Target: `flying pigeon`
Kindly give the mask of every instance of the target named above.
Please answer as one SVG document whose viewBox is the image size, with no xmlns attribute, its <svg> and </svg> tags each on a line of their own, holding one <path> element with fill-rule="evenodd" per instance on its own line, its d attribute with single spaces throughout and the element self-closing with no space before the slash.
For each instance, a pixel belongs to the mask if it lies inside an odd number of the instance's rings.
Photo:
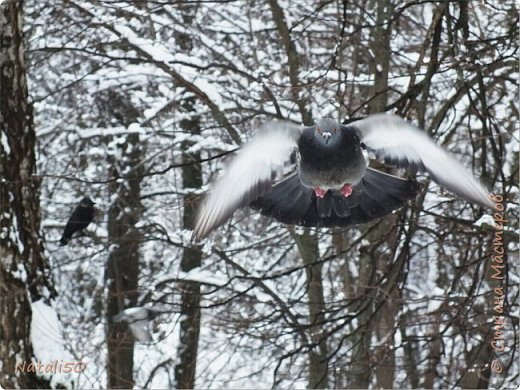
<svg viewBox="0 0 520 390">
<path fill-rule="evenodd" d="M 62 246 L 67 244 L 67 243 L 75 232 L 80 231 L 86 228 L 92 221 L 95 213 L 94 202 L 87 196 L 82 199 L 78 205 L 74 210 L 65 227 L 64 232 L 60 240 L 60 245 Z"/>
<path fill-rule="evenodd" d="M 144 343 L 153 341 L 150 329 L 150 321 L 161 313 L 144 307 L 131 307 L 122 311 L 113 317 L 113 322 L 119 322 L 123 321 L 128 323 L 129 329 L 136 340 Z"/>
<path fill-rule="evenodd" d="M 427 171 L 435 181 L 463 199 L 487 207 L 494 207 L 488 192 L 461 164 L 429 138 L 426 133 L 398 116 L 387 114 L 376 114 L 346 125 L 341 124 L 332 119 L 320 119 L 315 126 L 303 127 L 287 122 L 274 122 L 266 125 L 246 144 L 229 166 L 226 173 L 216 182 L 200 208 L 196 218 L 193 235 L 195 239 L 202 239 L 228 219 L 238 208 L 249 206 L 284 223 L 310 226 L 343 227 L 365 223 L 385 215 L 400 207 L 408 200 L 416 197 L 422 186 L 414 180 L 407 180 L 369 168 L 362 149 L 374 153 L 376 157 L 392 167 Z M 275 175 L 291 157 L 295 147 L 299 153 L 298 170 L 273 185 Z"/>
</svg>

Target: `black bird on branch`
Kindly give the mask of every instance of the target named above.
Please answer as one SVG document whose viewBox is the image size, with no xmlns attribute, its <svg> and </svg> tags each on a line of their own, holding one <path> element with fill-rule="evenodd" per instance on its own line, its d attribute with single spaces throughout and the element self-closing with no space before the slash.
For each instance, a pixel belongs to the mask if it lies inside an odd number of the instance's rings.
<svg viewBox="0 0 520 390">
<path fill-rule="evenodd" d="M 493 207 L 489 192 L 452 156 L 433 142 L 426 133 L 396 115 L 378 114 L 345 125 L 331 119 L 321 119 L 315 126 L 303 127 L 287 122 L 276 122 L 265 125 L 243 148 L 229 166 L 226 172 L 215 184 L 198 212 L 193 235 L 195 239 L 201 239 L 227 220 L 238 208 L 249 206 L 284 223 L 307 226 L 343 227 L 361 224 L 383 216 L 403 206 L 407 200 L 415 198 L 422 186 L 414 180 L 407 180 L 369 168 L 362 149 L 371 152 L 388 165 L 413 171 L 426 170 L 433 180 L 463 199 L 487 207 Z M 275 174 L 287 162 L 295 149 L 299 152 L 298 169 L 280 182 L 274 183 Z"/>
<path fill-rule="evenodd" d="M 92 221 L 95 213 L 94 202 L 87 196 L 82 199 L 78 205 L 74 210 L 65 227 L 64 232 L 60 240 L 60 246 L 66 245 L 72 236 L 75 232 L 80 231 L 86 228 Z"/>
</svg>

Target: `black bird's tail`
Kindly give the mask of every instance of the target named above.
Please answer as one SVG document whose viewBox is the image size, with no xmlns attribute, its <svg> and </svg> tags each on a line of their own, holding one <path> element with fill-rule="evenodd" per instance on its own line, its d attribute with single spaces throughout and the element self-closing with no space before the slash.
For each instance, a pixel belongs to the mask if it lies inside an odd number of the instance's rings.
<svg viewBox="0 0 520 390">
<path fill-rule="evenodd" d="M 339 191 L 333 190 L 328 191 L 324 198 L 317 198 L 313 190 L 302 185 L 297 172 L 275 185 L 271 191 L 254 201 L 250 206 L 254 209 L 260 210 L 263 215 L 272 217 L 284 223 L 308 226 L 343 227 L 365 223 L 388 214 L 404 205 L 407 200 L 415 198 L 421 189 L 421 185 L 415 181 L 404 179 L 377 171 L 369 168 L 360 183 L 354 187 L 352 195 L 346 198 Z"/>
</svg>

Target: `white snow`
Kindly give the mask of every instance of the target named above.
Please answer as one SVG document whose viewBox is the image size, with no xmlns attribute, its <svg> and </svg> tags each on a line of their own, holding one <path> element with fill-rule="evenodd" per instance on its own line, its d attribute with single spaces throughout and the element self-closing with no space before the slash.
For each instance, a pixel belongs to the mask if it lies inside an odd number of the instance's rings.
<svg viewBox="0 0 520 390">
<path fill-rule="evenodd" d="M 494 227 L 496 226 L 493 216 L 488 214 L 483 214 L 475 223 L 474 221 L 474 225 L 479 227 L 483 225 L 488 225 Z"/>
<path fill-rule="evenodd" d="M 9 145 L 6 133 L 3 131 L 1 131 L 0 134 L 0 141 L 4 150 L 6 154 L 10 154 L 11 150 L 10 146 Z"/>
<path fill-rule="evenodd" d="M 47 305 L 42 299 L 31 304 L 32 315 L 31 328 L 31 340 L 35 356 L 37 360 L 43 364 L 51 364 L 56 361 L 58 361 L 57 365 L 69 362 L 80 362 L 64 349 L 64 341 L 61 329 L 61 325 L 56 312 L 53 308 Z M 57 383 L 73 385 L 80 373 L 71 372 L 71 373 L 62 372 L 58 369 L 56 374 L 43 374 L 44 377 L 52 378 L 52 384 L 59 384 Z M 83 363 L 88 364 L 85 360 Z"/>
</svg>

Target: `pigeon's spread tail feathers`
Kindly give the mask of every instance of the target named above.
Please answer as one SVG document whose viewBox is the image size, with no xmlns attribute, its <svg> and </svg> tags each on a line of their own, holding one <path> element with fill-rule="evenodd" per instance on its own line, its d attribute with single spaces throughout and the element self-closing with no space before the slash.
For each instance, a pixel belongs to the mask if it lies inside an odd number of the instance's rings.
<svg viewBox="0 0 520 390">
<path fill-rule="evenodd" d="M 413 180 L 407 180 L 372 169 L 367 169 L 366 173 L 362 180 L 363 189 L 356 207 L 351 208 L 349 217 L 338 220 L 334 218 L 329 222 L 330 226 L 342 226 L 355 225 L 368 222 L 374 219 L 384 216 L 401 207 L 410 199 L 415 199 L 422 186 L 421 184 Z"/>
<path fill-rule="evenodd" d="M 361 182 L 353 187 L 353 194 L 346 198 L 338 191 L 328 191 L 324 198 L 317 198 L 312 190 L 302 185 L 297 173 L 296 173 L 274 186 L 272 190 L 252 203 L 251 207 L 260 211 L 263 215 L 272 217 L 284 223 L 308 226 L 349 226 L 364 223 L 383 216 L 403 206 L 406 201 L 416 197 L 421 188 L 419 183 L 383 173 L 369 168 Z"/>
<path fill-rule="evenodd" d="M 297 172 L 273 186 L 272 190 L 249 205 L 254 209 L 261 210 L 262 215 L 270 216 L 284 223 L 291 224 L 301 224 L 311 206 L 311 200 L 314 195 L 312 191 L 301 184 L 298 173 Z"/>
</svg>

